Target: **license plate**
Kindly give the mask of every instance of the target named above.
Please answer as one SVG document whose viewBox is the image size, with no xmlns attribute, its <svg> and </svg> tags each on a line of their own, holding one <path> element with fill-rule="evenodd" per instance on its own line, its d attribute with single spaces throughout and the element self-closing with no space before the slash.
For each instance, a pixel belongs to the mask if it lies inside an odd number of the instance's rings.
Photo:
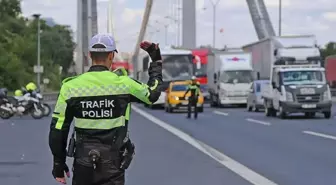
<svg viewBox="0 0 336 185">
<path fill-rule="evenodd" d="M 303 103 L 302 108 L 316 108 L 316 104 L 304 104 Z"/>
<path fill-rule="evenodd" d="M 187 102 L 182 102 L 182 105 L 187 105 L 189 103 Z"/>
</svg>

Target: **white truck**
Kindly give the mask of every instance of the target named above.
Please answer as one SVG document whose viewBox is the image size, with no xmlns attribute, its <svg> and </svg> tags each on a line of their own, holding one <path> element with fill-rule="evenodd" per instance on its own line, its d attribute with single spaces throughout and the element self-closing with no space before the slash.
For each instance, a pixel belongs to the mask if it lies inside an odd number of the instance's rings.
<svg viewBox="0 0 336 185">
<path fill-rule="evenodd" d="M 177 81 L 190 80 L 193 75 L 193 58 L 192 51 L 188 50 L 178 49 L 174 49 L 169 46 L 161 49 L 161 54 L 163 61 L 162 65 L 163 83 L 161 87 L 161 95 L 158 101 L 153 104 L 155 105 L 165 106 L 166 92 L 170 82 Z M 149 63 L 152 62 L 148 54 L 147 54 L 142 57 L 142 72 L 139 73 L 140 81 L 147 83 L 148 78 L 148 71 Z"/>
<path fill-rule="evenodd" d="M 246 105 L 250 86 L 254 79 L 253 70 L 251 62 L 251 54 L 248 52 L 241 52 L 219 51 L 214 51 L 207 56 L 209 60 L 208 65 L 208 84 L 210 96 L 210 104 L 212 107 L 226 105 Z"/>
<path fill-rule="evenodd" d="M 264 101 L 265 112 L 266 116 L 276 116 L 278 112 L 281 119 L 285 119 L 290 113 L 305 113 L 305 117 L 314 117 L 317 111 L 323 113 L 325 118 L 329 119 L 331 116 L 331 106 L 332 106 L 330 89 L 326 81 L 325 70 L 321 65 L 320 49 L 316 47 L 316 39 L 314 35 L 304 35 L 302 36 L 292 36 L 270 37 L 255 43 L 250 44 L 243 47 L 244 50 L 252 52 L 252 57 L 254 70 L 258 73 L 260 78 L 267 78 L 270 80 L 269 87 L 265 88 L 261 95 Z"/>
</svg>

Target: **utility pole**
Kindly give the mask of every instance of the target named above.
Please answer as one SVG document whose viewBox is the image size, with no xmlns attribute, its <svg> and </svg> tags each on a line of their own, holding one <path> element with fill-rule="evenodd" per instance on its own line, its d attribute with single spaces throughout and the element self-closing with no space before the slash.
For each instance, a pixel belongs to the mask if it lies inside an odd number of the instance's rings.
<svg viewBox="0 0 336 185">
<path fill-rule="evenodd" d="M 213 7 L 213 48 L 215 48 L 216 42 L 216 13 L 217 5 L 219 4 L 220 0 L 218 0 L 215 2 L 212 0 L 210 0 L 211 3 Z"/>
<path fill-rule="evenodd" d="M 282 28 L 282 0 L 279 0 L 279 36 L 281 36 Z"/>
<path fill-rule="evenodd" d="M 41 14 L 35 14 L 33 15 L 37 21 L 37 66 L 35 67 L 34 68 L 35 73 L 37 73 L 37 81 L 38 89 L 42 90 L 41 89 L 41 73 L 43 73 L 43 66 L 41 69 L 40 58 L 40 48 L 41 50 L 40 43 L 40 31 L 41 33 L 40 26 L 40 18 Z"/>
<path fill-rule="evenodd" d="M 88 0 L 87 3 L 87 7 L 88 15 L 87 19 L 88 25 L 87 23 L 88 27 L 87 26 L 88 33 L 87 31 L 88 35 L 88 45 L 90 48 L 90 42 L 93 35 L 92 34 L 92 24 L 93 26 L 92 21 L 92 0 Z M 88 64 L 90 67 L 92 63 L 90 58 L 88 55 L 87 60 L 88 60 Z"/>
</svg>

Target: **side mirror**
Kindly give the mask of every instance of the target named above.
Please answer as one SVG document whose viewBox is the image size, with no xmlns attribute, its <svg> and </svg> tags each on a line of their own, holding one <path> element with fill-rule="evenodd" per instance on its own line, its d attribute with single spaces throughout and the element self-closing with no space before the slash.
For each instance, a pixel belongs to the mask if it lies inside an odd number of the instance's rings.
<svg viewBox="0 0 336 185">
<path fill-rule="evenodd" d="M 250 91 L 249 89 L 250 93 L 254 93 L 254 89 L 250 89 Z"/>
<path fill-rule="evenodd" d="M 217 76 L 215 72 L 214 76 L 214 80 L 217 80 Z"/>
</svg>

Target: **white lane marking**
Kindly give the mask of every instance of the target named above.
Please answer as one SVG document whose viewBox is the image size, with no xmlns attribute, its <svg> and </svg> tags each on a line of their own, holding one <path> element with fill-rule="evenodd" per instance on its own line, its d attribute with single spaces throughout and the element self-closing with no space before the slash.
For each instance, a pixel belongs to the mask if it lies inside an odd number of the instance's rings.
<svg viewBox="0 0 336 185">
<path fill-rule="evenodd" d="M 214 114 L 223 115 L 224 116 L 228 116 L 230 114 L 220 111 L 213 111 Z"/>
<path fill-rule="evenodd" d="M 249 118 L 247 118 L 246 121 L 256 123 L 265 125 L 270 126 L 271 124 L 272 123 L 262 121 Z"/>
<path fill-rule="evenodd" d="M 210 157 L 237 174 L 246 180 L 255 185 L 277 185 L 277 184 L 264 177 L 243 165 L 232 159 L 224 154 L 200 141 L 197 140 L 189 135 L 170 125 L 164 122 L 159 119 L 135 106 L 131 106 L 133 110 L 149 120 L 154 123 L 175 135 L 186 142 Z"/>
<path fill-rule="evenodd" d="M 311 135 L 320 137 L 328 139 L 336 140 L 336 136 L 333 136 L 321 133 L 310 131 L 303 131 L 303 133 Z"/>
</svg>

